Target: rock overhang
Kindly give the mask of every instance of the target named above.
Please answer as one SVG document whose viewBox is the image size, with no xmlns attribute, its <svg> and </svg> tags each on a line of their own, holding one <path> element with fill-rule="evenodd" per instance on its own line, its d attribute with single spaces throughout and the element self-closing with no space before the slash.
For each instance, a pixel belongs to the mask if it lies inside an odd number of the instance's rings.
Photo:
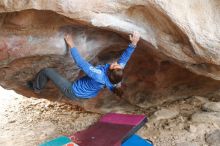
<svg viewBox="0 0 220 146">
<path fill-rule="evenodd" d="M 129 42 L 127 35 L 134 30 L 140 31 L 142 38 L 140 43 L 126 69 L 126 77 L 124 82 L 130 87 L 126 89 L 129 102 L 134 104 L 138 104 L 144 107 L 149 107 L 152 100 L 155 95 L 159 96 L 158 100 L 167 95 L 177 95 L 182 96 L 184 91 L 184 95 L 203 94 L 218 90 L 218 82 L 202 76 L 210 77 L 219 81 L 219 72 L 218 55 L 214 54 L 213 50 L 218 44 L 218 37 L 215 38 L 216 41 L 210 46 L 210 41 L 206 43 L 199 40 L 197 43 L 197 38 L 192 33 L 194 30 L 189 31 L 190 25 L 179 18 L 177 14 L 170 14 L 173 10 L 166 7 L 172 7 L 173 3 L 170 5 L 146 1 L 148 2 L 139 1 L 136 3 L 128 2 L 127 4 L 118 2 L 118 3 L 95 2 L 89 6 L 82 9 L 83 3 L 77 2 L 81 5 L 74 10 L 75 5 L 70 4 L 70 1 L 60 3 L 56 1 L 52 5 L 29 2 L 24 8 L 24 1 L 19 1 L 17 6 L 9 3 L 3 3 L 8 0 L 4 0 L 2 5 L 5 13 L 1 13 L 1 34 L 0 38 L 1 54 L 1 74 L 2 76 L 1 85 L 7 88 L 10 88 L 24 95 L 37 96 L 24 89 L 25 81 L 31 79 L 41 68 L 48 67 L 55 67 L 69 79 L 73 80 L 77 78 L 79 70 L 74 64 L 70 56 L 68 55 L 63 37 L 66 32 L 71 33 L 74 37 L 77 45 L 83 57 L 95 64 L 110 62 L 116 59 Z M 40 95 L 41 97 L 52 96 L 50 92 Z M 210 85 L 210 89 L 205 89 L 205 85 Z M 145 104 L 146 99 L 151 102 Z M 197 36 L 199 35 L 197 30 L 195 30 Z M 206 48 L 209 43 L 210 49 Z M 51 91 L 56 90 L 51 87 Z M 104 95 L 111 96 L 109 93 Z M 191 74 L 187 69 L 193 72 Z M 13 81 L 17 81 L 15 85 Z M 102 92 L 99 96 L 103 96 Z"/>
</svg>

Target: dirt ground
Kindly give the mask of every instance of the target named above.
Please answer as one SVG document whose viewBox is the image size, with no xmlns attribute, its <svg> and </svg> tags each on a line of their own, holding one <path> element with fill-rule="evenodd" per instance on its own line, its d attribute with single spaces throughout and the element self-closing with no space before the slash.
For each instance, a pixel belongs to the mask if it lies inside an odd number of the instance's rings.
<svg viewBox="0 0 220 146">
<path fill-rule="evenodd" d="M 0 125 L 0 145 L 5 146 L 10 146 L 14 145 L 19 146 L 33 146 L 43 142 L 43 141 L 54 138 L 61 135 L 68 135 L 86 128 L 96 122 L 100 118 L 101 114 L 83 111 L 81 108 L 63 103 L 52 102 L 45 99 L 27 98 L 10 91 L 5 90 L 1 88 L 0 91 L 0 118 L 1 116 Z M 136 134 L 153 141 L 155 146 L 220 146 L 219 140 L 220 140 L 219 134 L 220 128 L 220 119 L 219 102 L 216 107 L 212 109 L 213 105 L 208 107 L 204 111 L 203 105 L 210 102 L 207 98 L 194 96 L 186 99 L 182 99 L 171 103 L 165 103 L 149 109 L 141 109 L 136 114 L 146 114 L 149 120 L 147 124 L 140 129 Z"/>
</svg>

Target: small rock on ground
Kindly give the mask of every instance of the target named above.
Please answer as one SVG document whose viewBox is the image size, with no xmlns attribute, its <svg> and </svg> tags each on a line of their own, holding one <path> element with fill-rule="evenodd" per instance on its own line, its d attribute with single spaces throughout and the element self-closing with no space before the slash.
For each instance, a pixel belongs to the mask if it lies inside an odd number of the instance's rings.
<svg viewBox="0 0 220 146">
<path fill-rule="evenodd" d="M 220 146 L 220 130 L 215 130 L 215 131 L 207 135 L 206 136 L 206 141 L 209 145 L 210 146 Z"/>
<path fill-rule="evenodd" d="M 162 109 L 158 111 L 157 111 L 152 115 L 151 119 L 154 120 L 155 120 L 170 119 L 176 117 L 179 113 L 180 112 L 174 109 L 173 110 L 169 109 Z"/>
<path fill-rule="evenodd" d="M 181 143 L 177 143 L 176 146 L 198 146 L 200 145 L 194 142 L 183 142 Z"/>
<path fill-rule="evenodd" d="M 202 106 L 202 109 L 205 111 L 207 111 L 220 112 L 220 102 L 209 102 L 205 104 Z"/>
<path fill-rule="evenodd" d="M 193 114 L 191 118 L 192 122 L 208 123 L 214 124 L 212 123 L 214 123 L 218 125 L 220 125 L 220 112 L 198 112 L 194 114 Z"/>
</svg>

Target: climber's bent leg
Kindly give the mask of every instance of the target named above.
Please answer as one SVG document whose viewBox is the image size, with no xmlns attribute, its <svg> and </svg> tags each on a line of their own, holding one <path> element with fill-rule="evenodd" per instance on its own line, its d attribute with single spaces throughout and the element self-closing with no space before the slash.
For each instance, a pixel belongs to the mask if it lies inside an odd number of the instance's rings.
<svg viewBox="0 0 220 146">
<path fill-rule="evenodd" d="M 81 98 L 75 96 L 75 95 L 72 91 L 72 86 L 71 82 L 70 82 L 58 73 L 52 68 L 44 68 L 46 69 L 42 69 L 37 75 L 34 81 L 33 82 L 33 88 L 39 90 L 43 89 L 48 81 L 49 80 L 50 80 L 61 90 L 64 95 L 71 99 L 73 99 L 77 100 Z"/>
</svg>

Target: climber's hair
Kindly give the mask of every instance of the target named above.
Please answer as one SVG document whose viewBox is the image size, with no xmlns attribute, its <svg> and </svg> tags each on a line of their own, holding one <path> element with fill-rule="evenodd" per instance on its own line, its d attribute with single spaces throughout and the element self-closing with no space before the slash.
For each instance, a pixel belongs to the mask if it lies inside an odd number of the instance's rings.
<svg viewBox="0 0 220 146">
<path fill-rule="evenodd" d="M 109 69 L 108 71 L 108 75 L 109 79 L 112 84 L 117 84 L 122 81 L 123 75 L 123 69 L 116 68 L 118 69 Z"/>
</svg>

